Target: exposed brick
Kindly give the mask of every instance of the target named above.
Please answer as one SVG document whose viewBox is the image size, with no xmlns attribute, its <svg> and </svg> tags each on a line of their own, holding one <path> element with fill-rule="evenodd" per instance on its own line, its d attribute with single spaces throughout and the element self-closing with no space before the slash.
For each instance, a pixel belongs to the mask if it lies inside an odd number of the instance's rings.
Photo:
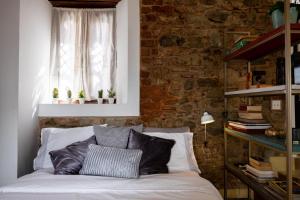
<svg viewBox="0 0 300 200">
<path fill-rule="evenodd" d="M 144 47 L 154 47 L 155 45 L 155 40 L 142 40 L 141 42 L 141 46 Z"/>
<path fill-rule="evenodd" d="M 221 10 L 212 10 L 206 13 L 208 14 L 206 15 L 210 21 L 218 23 L 224 23 L 227 19 L 229 15 L 228 13 Z M 242 18 L 244 18 L 243 16 Z"/>
<path fill-rule="evenodd" d="M 81 126 L 104 123 L 119 125 L 128 125 L 142 123 L 146 126 L 167 127 L 190 126 L 194 134 L 194 146 L 196 157 L 202 172 L 201 176 L 208 179 L 218 188 L 223 188 L 223 165 L 224 161 L 223 126 L 222 114 L 224 110 L 223 97 L 223 69 L 224 33 L 229 31 L 250 32 L 254 34 L 260 34 L 271 28 L 270 17 L 266 15 L 273 0 L 233 0 L 229 1 L 209 0 L 141 0 L 141 117 L 125 117 L 103 118 L 99 117 L 83 118 L 40 118 L 40 127 L 48 127 L 53 126 L 60 127 Z M 237 77 L 228 83 L 230 88 L 237 88 L 240 82 L 244 86 L 244 69 L 245 63 L 234 63 L 229 69 L 230 77 Z M 208 138 L 208 148 L 203 147 L 204 135 L 204 127 L 201 123 L 201 115 L 206 110 L 213 114 L 216 122 L 207 126 Z M 238 153 L 247 148 L 233 141 L 230 152 L 234 159 L 246 159 L 248 154 Z M 267 109 L 263 114 L 269 119 L 274 119 L 276 127 L 284 123 L 278 119 L 284 116 L 282 112 L 274 113 Z M 230 176 L 231 180 L 228 187 L 241 187 L 239 182 Z M 235 110 L 238 100 L 232 100 L 236 103 L 230 104 L 230 109 Z M 263 99 L 264 106 L 269 108 L 269 99 Z M 266 66 L 274 66 L 276 65 L 267 59 Z M 233 42 L 236 38 L 227 38 L 228 45 Z M 263 67 L 270 74 L 276 74 L 267 67 Z"/>
</svg>

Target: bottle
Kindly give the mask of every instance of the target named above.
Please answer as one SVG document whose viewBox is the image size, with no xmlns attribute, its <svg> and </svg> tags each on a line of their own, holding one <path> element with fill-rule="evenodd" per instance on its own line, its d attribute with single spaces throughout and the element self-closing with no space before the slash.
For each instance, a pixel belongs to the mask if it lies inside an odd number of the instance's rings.
<svg viewBox="0 0 300 200">
<path fill-rule="evenodd" d="M 278 57 L 276 63 L 276 85 L 285 85 L 286 83 L 285 78 L 286 80 L 285 67 L 285 57 Z M 294 47 L 292 46 L 290 50 L 291 56 L 291 65 L 293 66 Z M 293 78 L 293 75 L 292 76 Z"/>
<path fill-rule="evenodd" d="M 278 59 L 277 57 L 276 68 L 276 85 L 285 85 L 285 58 L 283 57 L 279 57 Z"/>
<path fill-rule="evenodd" d="M 299 44 L 298 44 L 294 46 L 294 50 L 292 56 L 292 84 L 300 84 L 300 54 L 299 50 L 300 52 Z"/>
</svg>

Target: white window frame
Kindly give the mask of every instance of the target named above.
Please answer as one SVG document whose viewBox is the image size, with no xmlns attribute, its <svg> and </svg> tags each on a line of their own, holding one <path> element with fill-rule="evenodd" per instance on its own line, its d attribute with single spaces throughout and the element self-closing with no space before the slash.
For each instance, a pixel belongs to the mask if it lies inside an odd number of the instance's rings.
<svg viewBox="0 0 300 200">
<path fill-rule="evenodd" d="M 139 0 L 122 0 L 117 6 L 117 61 L 118 65 L 117 74 L 117 97 L 118 101 L 117 104 L 52 104 L 49 102 L 39 104 L 39 117 L 94 117 L 99 116 L 103 117 L 126 116 L 140 116 L 140 4 Z"/>
</svg>

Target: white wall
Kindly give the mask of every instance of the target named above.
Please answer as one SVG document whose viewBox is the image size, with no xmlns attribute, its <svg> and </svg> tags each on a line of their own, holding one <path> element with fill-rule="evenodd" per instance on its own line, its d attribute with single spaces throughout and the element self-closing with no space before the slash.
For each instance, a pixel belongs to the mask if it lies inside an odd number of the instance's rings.
<svg viewBox="0 0 300 200">
<path fill-rule="evenodd" d="M 118 103 L 125 104 L 135 105 L 139 105 L 139 90 L 140 80 L 139 78 L 140 66 L 140 9 L 139 0 L 123 0 L 118 3 L 116 7 L 117 34 L 117 76 L 117 97 Z"/>
<path fill-rule="evenodd" d="M 0 6 L 0 28 L 1 26 L 0 43 L 1 44 L 0 53 L 0 123 L 0 186 L 13 182 L 17 177 L 17 142 L 18 98 L 18 58 L 19 54 L 18 50 L 19 40 L 19 0 L 8 0 Z"/>
<path fill-rule="evenodd" d="M 116 36 L 117 58 L 117 67 L 116 80 L 118 80 L 116 85 L 117 103 L 126 104 L 127 104 L 128 100 L 128 53 L 129 55 L 128 48 L 128 1 L 126 0 L 122 0 L 117 4 L 116 9 L 116 32 L 117 38 Z"/>
<path fill-rule="evenodd" d="M 124 0 L 128 2 L 128 59 L 128 106 L 133 110 L 140 114 L 140 56 L 140 4 L 140 0 Z"/>
<path fill-rule="evenodd" d="M 18 174 L 20 176 L 32 171 L 32 162 L 37 152 L 38 124 L 38 119 L 37 112 L 39 102 L 48 94 L 50 48 L 51 30 L 51 6 L 48 0 L 20 0 L 20 30 L 19 63 L 19 96 L 18 101 L 19 105 L 18 122 Z"/>
</svg>

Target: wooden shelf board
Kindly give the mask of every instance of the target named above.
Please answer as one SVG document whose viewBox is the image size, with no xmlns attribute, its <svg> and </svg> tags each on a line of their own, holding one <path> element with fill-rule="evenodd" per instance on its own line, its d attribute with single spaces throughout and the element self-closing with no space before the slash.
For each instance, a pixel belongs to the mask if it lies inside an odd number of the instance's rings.
<svg viewBox="0 0 300 200">
<path fill-rule="evenodd" d="M 225 163 L 225 168 L 231 173 L 238 178 L 244 183 L 249 186 L 252 190 L 260 196 L 265 199 L 273 199 L 280 200 L 284 198 L 278 198 L 273 195 L 264 188 L 264 184 L 259 183 L 247 176 L 238 168 L 231 164 L 227 163 Z"/>
<path fill-rule="evenodd" d="M 285 40 L 284 35 L 285 28 L 284 25 L 280 27 L 271 31 L 260 36 L 255 40 L 251 42 L 247 45 L 244 47 L 233 52 L 226 56 L 225 55 L 224 61 L 229 61 L 234 59 L 249 60 L 254 60 L 264 56 L 276 50 L 284 48 L 284 44 Z M 291 41 L 292 45 L 300 41 L 300 24 L 291 24 Z"/>
<path fill-rule="evenodd" d="M 275 95 L 282 95 L 286 93 L 285 85 L 281 85 L 279 86 L 275 86 L 263 88 L 259 88 L 249 89 L 239 90 L 237 91 L 225 92 L 225 96 L 229 97 L 230 96 L 256 96 Z M 292 93 L 295 94 L 300 94 L 300 85 L 292 85 Z"/>
<path fill-rule="evenodd" d="M 262 145 L 281 152 L 287 152 L 287 149 L 285 145 L 285 139 L 281 139 L 273 137 L 269 137 L 265 135 L 261 134 L 249 134 L 233 130 L 229 129 L 230 128 L 225 128 L 225 132 L 230 135 L 244 139 L 250 141 L 255 142 Z M 300 145 L 293 145 L 293 152 L 295 153 L 299 153 L 300 151 Z"/>
</svg>

